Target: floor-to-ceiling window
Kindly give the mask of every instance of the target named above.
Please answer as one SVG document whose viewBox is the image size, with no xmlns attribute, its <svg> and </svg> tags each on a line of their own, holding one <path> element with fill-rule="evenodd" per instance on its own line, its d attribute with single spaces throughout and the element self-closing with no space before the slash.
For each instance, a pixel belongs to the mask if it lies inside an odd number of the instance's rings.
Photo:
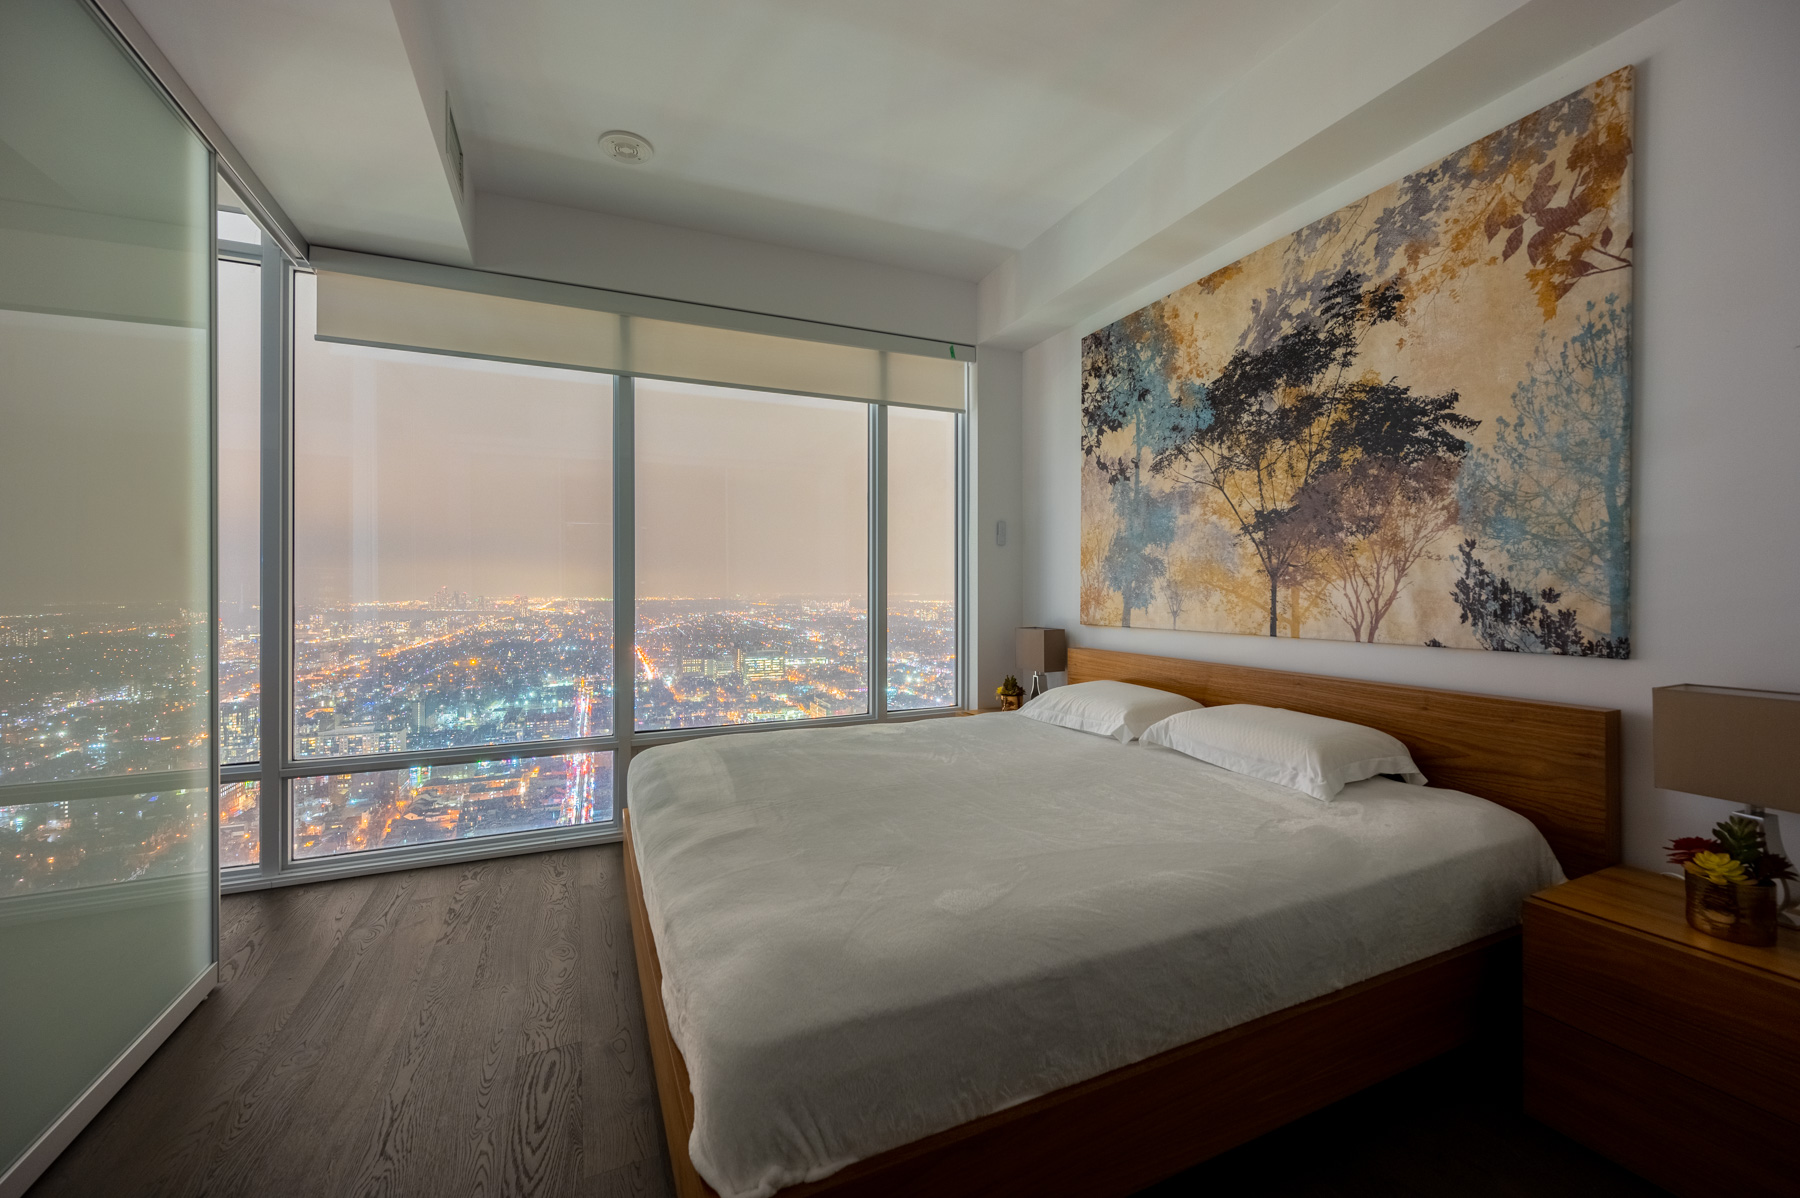
<svg viewBox="0 0 1800 1198">
<path fill-rule="evenodd" d="M 638 377 L 628 369 L 552 367 L 509 353 L 427 350 L 327 332 L 318 277 L 245 246 L 221 261 L 221 327 L 221 717 L 226 753 L 222 838 L 230 887 L 615 835 L 631 754 L 673 739 L 777 721 L 851 721 L 953 708 L 959 700 L 962 411 Z M 289 289 L 273 292 L 254 276 L 277 268 Z M 271 344 L 269 295 L 286 306 Z M 516 336 L 535 346 L 540 324 L 526 320 Z M 608 326 L 580 316 L 580 328 L 604 340 Z M 233 379 L 243 383 L 240 408 L 228 405 Z"/>
<path fill-rule="evenodd" d="M 611 752 L 552 752 L 609 738 L 613 732 L 612 379 L 609 375 L 317 341 L 312 332 L 313 278 L 295 280 L 292 746 L 295 760 L 315 770 L 324 762 L 399 768 L 312 772 L 290 783 L 293 856 L 297 859 L 610 821 L 613 814 Z"/>
</svg>

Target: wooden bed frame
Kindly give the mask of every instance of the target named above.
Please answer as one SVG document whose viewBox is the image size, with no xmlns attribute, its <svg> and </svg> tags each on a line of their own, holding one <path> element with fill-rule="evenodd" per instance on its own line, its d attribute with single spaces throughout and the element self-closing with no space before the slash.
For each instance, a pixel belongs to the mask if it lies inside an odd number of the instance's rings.
<svg viewBox="0 0 1800 1198">
<path fill-rule="evenodd" d="M 861 1161 L 827 1178 L 782 1190 L 781 1198 L 898 1198 L 902 1195 L 1125 1195 L 1469 1041 L 1519 1009 L 1517 932 L 1506 932 L 1418 962 Z M 1619 715 L 1617 711 L 1104 651 L 1069 649 L 1069 683 L 1113 678 L 1175 691 L 1211 705 L 1240 702 L 1279 706 L 1372 725 L 1402 739 L 1433 784 L 1470 792 L 1522 813 L 1539 827 L 1571 877 L 1617 863 L 1619 847 Z M 626 812 L 624 858 L 637 966 L 676 1193 L 682 1198 L 718 1198 L 687 1156 L 695 1115 L 686 1064 L 671 1035 L 661 997 L 661 968 L 645 905 Z"/>
</svg>

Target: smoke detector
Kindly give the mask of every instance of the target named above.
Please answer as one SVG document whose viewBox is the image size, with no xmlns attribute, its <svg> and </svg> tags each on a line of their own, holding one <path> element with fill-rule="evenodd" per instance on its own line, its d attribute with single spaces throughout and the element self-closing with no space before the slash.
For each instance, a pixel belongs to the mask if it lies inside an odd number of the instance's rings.
<svg viewBox="0 0 1800 1198">
<path fill-rule="evenodd" d="M 623 130 L 613 130 L 602 134 L 599 139 L 600 145 L 613 160 L 629 165 L 638 165 L 648 161 L 654 155 L 654 147 L 647 139 L 635 133 Z"/>
</svg>

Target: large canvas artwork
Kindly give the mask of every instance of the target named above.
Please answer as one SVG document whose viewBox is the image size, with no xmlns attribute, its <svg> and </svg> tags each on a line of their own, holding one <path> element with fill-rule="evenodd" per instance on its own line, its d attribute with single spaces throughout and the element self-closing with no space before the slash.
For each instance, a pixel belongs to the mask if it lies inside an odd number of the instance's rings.
<svg viewBox="0 0 1800 1198">
<path fill-rule="evenodd" d="M 1627 67 L 1086 337 L 1082 345 L 1082 623 L 1611 657 L 1628 656 L 1632 73 Z"/>
</svg>

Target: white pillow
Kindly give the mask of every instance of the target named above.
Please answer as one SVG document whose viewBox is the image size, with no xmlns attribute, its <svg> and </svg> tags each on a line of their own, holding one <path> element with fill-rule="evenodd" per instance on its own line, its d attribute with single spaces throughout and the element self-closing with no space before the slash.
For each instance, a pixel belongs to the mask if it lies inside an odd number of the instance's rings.
<svg viewBox="0 0 1800 1198">
<path fill-rule="evenodd" d="M 1180 713 L 1159 722 L 1142 733 L 1143 744 L 1161 745 L 1233 771 L 1291 787 L 1328 802 L 1346 785 L 1382 774 L 1398 775 L 1411 784 L 1424 785 L 1426 781 L 1403 742 L 1383 732 L 1359 724 L 1277 708 L 1236 703 Z"/>
<path fill-rule="evenodd" d="M 1152 688 L 1114 681 L 1094 681 L 1054 688 L 1028 703 L 1021 710 L 1022 715 L 1048 723 L 1116 738 L 1127 743 L 1136 738 L 1147 728 L 1176 713 L 1198 710 L 1202 705 L 1182 696 Z"/>
</svg>

